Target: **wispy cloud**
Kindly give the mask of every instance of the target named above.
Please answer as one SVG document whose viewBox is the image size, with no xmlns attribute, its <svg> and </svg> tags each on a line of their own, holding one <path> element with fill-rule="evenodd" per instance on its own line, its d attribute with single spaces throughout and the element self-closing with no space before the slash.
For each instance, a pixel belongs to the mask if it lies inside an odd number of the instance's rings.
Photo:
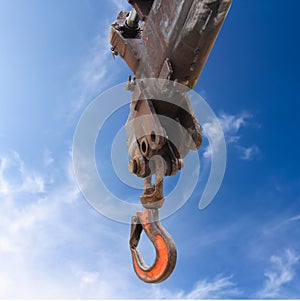
<svg viewBox="0 0 300 301">
<path fill-rule="evenodd" d="M 0 195 L 0 209 L 2 216 L 0 222 L 0 251 L 11 250 L 22 252 L 26 245 L 30 243 L 29 237 L 23 236 L 24 232 L 30 231 L 41 221 L 50 221 L 54 210 L 57 205 L 57 201 L 48 202 L 48 197 L 46 193 L 51 193 L 44 188 L 47 184 L 46 177 L 43 176 L 41 172 L 33 171 L 27 168 L 17 152 L 13 152 L 11 155 L 1 156 L 0 173 L 0 183 L 6 187 L 4 192 L 2 188 Z"/>
<path fill-rule="evenodd" d="M 30 194 L 41 193 L 45 193 L 45 180 L 42 175 L 38 172 L 34 170 L 27 170 L 18 153 L 13 151 L 11 158 L 5 156 L 1 156 L 0 161 L 0 196 L 5 196 L 8 198 L 12 198 L 21 193 L 26 192 Z M 18 169 L 18 175 L 11 175 L 11 169 Z"/>
<path fill-rule="evenodd" d="M 35 282 L 37 280 L 34 275 L 42 262 L 42 257 L 48 255 L 49 249 L 53 251 L 58 246 L 54 239 L 59 236 L 51 232 L 56 228 L 57 232 L 63 225 L 60 220 L 60 214 L 65 202 L 61 201 L 70 197 L 74 197 L 75 194 L 68 192 L 68 188 L 56 188 L 46 191 L 44 177 L 38 173 L 30 171 L 21 159 L 18 153 L 14 152 L 12 155 L 1 156 L 0 183 L 5 183 L 6 191 L 1 190 L 0 197 L 0 210 L 1 214 L 0 223 L 0 264 L 1 268 L 0 273 L 0 297 L 30 297 L 34 296 Z M 19 293 L 15 289 L 17 282 L 19 287 Z M 35 173 L 40 176 L 34 176 Z M 36 290 L 39 291 L 37 285 Z"/>
<path fill-rule="evenodd" d="M 246 112 L 242 112 L 235 115 L 229 114 L 223 112 L 219 114 L 218 118 L 226 139 L 227 145 L 232 146 L 239 152 L 240 159 L 249 161 L 253 159 L 257 155 L 261 152 L 258 146 L 254 145 L 247 147 L 241 145 L 240 140 L 242 136 L 241 135 L 240 131 L 249 124 L 252 117 L 250 113 Z M 205 151 L 204 156 L 208 157 L 210 153 L 209 148 Z M 216 126 L 212 124 L 209 129 L 207 125 L 206 127 L 211 131 Z M 215 137 L 215 139 L 220 139 L 220 137 Z M 208 129 L 204 128 L 204 132 Z"/>
<path fill-rule="evenodd" d="M 162 299 L 213 299 L 230 298 L 237 297 L 243 293 L 238 289 L 236 285 L 232 280 L 232 276 L 225 277 L 219 274 L 215 279 L 211 280 L 205 279 L 198 282 L 196 284 L 192 290 L 188 292 L 180 291 L 172 291 L 164 289 L 157 288 L 153 289 L 155 298 Z"/>
<path fill-rule="evenodd" d="M 285 297 L 281 295 L 283 289 L 285 285 L 293 281 L 295 276 L 295 267 L 299 264 L 300 256 L 288 249 L 282 257 L 278 256 L 271 256 L 270 260 L 272 265 L 265 271 L 265 275 L 266 279 L 264 286 L 257 294 L 257 298 L 274 298 L 282 296 L 283 299 Z"/>
<path fill-rule="evenodd" d="M 203 130 L 203 134 L 207 137 L 211 137 L 210 138 L 211 145 L 208 145 L 205 150 L 203 154 L 205 158 L 210 158 L 212 154 L 212 149 L 215 149 L 217 153 L 224 138 L 224 136 L 217 120 L 213 120 L 213 121 L 205 123 L 202 126 Z"/>
<path fill-rule="evenodd" d="M 300 219 L 300 214 L 298 215 L 297 215 L 293 217 L 292 217 L 287 221 L 299 221 Z"/>
<path fill-rule="evenodd" d="M 100 33 L 94 39 L 91 43 L 91 49 L 89 54 L 80 68 L 73 80 L 75 93 L 77 95 L 73 101 L 71 111 L 69 114 L 71 119 L 75 117 L 73 116 L 80 111 L 88 102 L 105 88 L 108 84 L 107 80 L 109 67 L 110 64 L 109 59 L 112 59 L 110 53 L 109 39 L 108 32 Z M 109 24 L 107 24 L 106 28 L 109 28 Z"/>
<path fill-rule="evenodd" d="M 219 124 L 215 119 L 213 122 L 209 122 L 202 125 L 204 135 L 211 137 L 215 148 L 223 138 L 223 134 L 224 134 L 227 144 L 227 146 L 233 146 L 239 153 L 240 159 L 245 160 L 251 160 L 260 152 L 259 148 L 255 145 L 248 147 L 243 146 L 240 142 L 241 136 L 240 132 L 242 128 L 248 125 L 249 121 L 252 117 L 250 113 L 246 112 L 242 112 L 235 115 L 228 114 L 224 112 L 219 114 L 218 118 Z M 212 153 L 210 144 L 206 148 L 203 154 L 205 158 L 210 158 Z M 219 129 L 220 124 L 223 133 Z"/>
<path fill-rule="evenodd" d="M 252 117 L 250 113 L 246 112 L 243 112 L 236 115 L 231 115 L 224 112 L 221 112 L 219 116 L 219 120 L 223 129 L 225 134 L 231 137 L 235 137 L 235 136 L 241 128 L 242 127 L 246 125 L 248 119 Z M 236 137 L 239 139 L 239 136 Z"/>
<path fill-rule="evenodd" d="M 31 172 L 16 152 L 12 155 L 2 156 L 0 167 L 0 181 L 7 189 L 0 196 L 0 298 L 86 298 L 90 297 L 105 298 L 126 296 L 130 297 L 139 296 L 130 289 L 130 275 L 134 276 L 131 270 L 120 263 L 120 258 L 124 259 L 127 249 L 127 238 L 116 231 L 116 227 L 109 229 L 101 219 L 82 199 L 73 179 L 71 157 L 66 158 L 67 164 L 60 167 L 64 178 L 63 182 L 48 186 L 42 196 L 29 180 L 31 176 Z M 19 179 L 18 186 L 7 175 L 9 174 Z M 115 254 L 111 252 L 112 245 L 120 250 L 125 249 Z M 18 291 L 14 288 L 18 285 Z"/>
<path fill-rule="evenodd" d="M 193 290 L 189 293 L 186 296 L 187 299 L 210 299 L 231 298 L 237 296 L 241 294 L 241 291 L 237 288 L 235 283 L 232 282 L 232 276 L 228 277 L 225 277 L 219 276 L 211 282 L 207 280 L 206 279 L 198 282 Z"/>
<path fill-rule="evenodd" d="M 124 1 L 118 0 L 114 0 L 110 2 L 110 9 L 116 14 L 110 16 L 102 21 L 101 27 L 102 29 L 96 37 L 91 41 L 90 50 L 74 77 L 72 81 L 74 89 L 74 98 L 72 102 L 71 109 L 68 107 L 68 118 L 73 119 L 75 115 L 79 112 L 95 97 L 113 84 L 120 73 L 124 72 L 126 67 L 124 65 L 116 64 L 111 53 L 111 46 L 109 41 L 110 27 L 111 24 L 117 16 L 117 13 L 122 10 L 126 10 L 130 9 L 130 5 Z M 128 78 L 124 78 L 124 81 Z M 130 73 L 128 68 L 128 73 Z"/>
<path fill-rule="evenodd" d="M 250 147 L 245 147 L 240 145 L 236 145 L 236 147 L 240 153 L 240 158 L 243 160 L 250 161 L 254 159 L 259 153 L 260 155 L 260 149 L 255 145 L 254 145 Z"/>
</svg>

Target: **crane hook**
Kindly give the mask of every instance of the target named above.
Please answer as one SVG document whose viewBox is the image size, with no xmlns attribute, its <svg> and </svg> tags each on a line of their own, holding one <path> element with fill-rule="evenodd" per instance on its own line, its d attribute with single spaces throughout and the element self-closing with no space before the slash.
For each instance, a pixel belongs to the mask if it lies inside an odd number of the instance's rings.
<svg viewBox="0 0 300 301">
<path fill-rule="evenodd" d="M 173 271 L 176 264 L 177 255 L 176 246 L 171 236 L 161 224 L 159 220 L 159 214 L 158 209 L 147 209 L 142 212 L 137 212 L 137 216 L 132 217 L 130 241 L 129 241 L 134 270 L 138 277 L 145 282 L 150 283 L 160 283 L 170 276 Z M 147 266 L 137 248 L 140 238 L 140 236 L 143 230 L 154 246 L 156 251 L 156 258 L 152 266 Z"/>
</svg>

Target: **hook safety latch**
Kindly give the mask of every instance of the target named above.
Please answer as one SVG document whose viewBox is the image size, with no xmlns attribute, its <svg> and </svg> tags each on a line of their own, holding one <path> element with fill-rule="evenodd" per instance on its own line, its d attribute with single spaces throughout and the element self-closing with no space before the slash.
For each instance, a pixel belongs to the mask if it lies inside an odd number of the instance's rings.
<svg viewBox="0 0 300 301">
<path fill-rule="evenodd" d="M 148 283 L 159 283 L 165 280 L 173 271 L 176 265 L 177 255 L 176 246 L 171 236 L 161 224 L 159 220 L 159 214 L 158 209 L 147 209 L 142 212 L 137 212 L 137 216 L 133 216 L 131 222 L 131 232 L 129 244 L 132 256 L 133 265 L 135 272 L 140 279 Z M 144 231 L 154 246 L 156 251 L 156 257 L 154 263 L 149 267 L 144 261 L 137 248 L 142 231 Z"/>
</svg>

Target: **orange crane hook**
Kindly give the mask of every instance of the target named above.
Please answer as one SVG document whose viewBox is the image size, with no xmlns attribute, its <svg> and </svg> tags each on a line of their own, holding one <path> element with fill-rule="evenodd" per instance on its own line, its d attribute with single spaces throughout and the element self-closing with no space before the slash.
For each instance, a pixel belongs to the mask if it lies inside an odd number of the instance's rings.
<svg viewBox="0 0 300 301">
<path fill-rule="evenodd" d="M 150 283 L 159 283 L 165 280 L 173 271 L 175 267 L 177 258 L 177 253 L 175 244 L 171 236 L 161 224 L 159 221 L 159 216 L 158 209 L 147 209 L 143 212 L 137 212 L 137 216 L 132 217 L 130 241 L 129 241 L 134 270 L 138 277 L 145 282 Z M 156 258 L 151 267 L 147 266 L 137 248 L 140 238 L 140 236 L 143 230 L 154 246 L 156 251 Z"/>
</svg>

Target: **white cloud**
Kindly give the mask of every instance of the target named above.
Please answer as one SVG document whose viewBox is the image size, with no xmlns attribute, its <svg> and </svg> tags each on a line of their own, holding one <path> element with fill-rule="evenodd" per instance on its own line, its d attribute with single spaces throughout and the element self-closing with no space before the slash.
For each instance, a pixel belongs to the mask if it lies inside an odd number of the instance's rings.
<svg viewBox="0 0 300 301">
<path fill-rule="evenodd" d="M 93 286 L 98 284 L 100 280 L 100 276 L 99 272 L 93 272 L 79 271 L 76 273 L 76 277 L 77 275 L 79 279 L 79 287 L 81 291 L 90 291 Z"/>
<path fill-rule="evenodd" d="M 246 125 L 247 119 L 251 118 L 251 116 L 249 113 L 245 112 L 240 113 L 236 115 L 230 115 L 223 112 L 219 115 L 219 120 L 224 131 L 225 135 L 229 135 L 231 136 L 237 134 L 238 132 L 241 128 L 242 127 Z"/>
<path fill-rule="evenodd" d="M 45 192 L 45 185 L 44 180 L 41 176 L 33 174 L 29 174 L 31 175 L 25 176 L 21 189 L 21 190 L 26 191 L 30 193 L 41 193 Z"/>
<path fill-rule="evenodd" d="M 224 277 L 218 276 L 215 280 L 210 282 L 206 280 L 199 281 L 196 285 L 194 289 L 189 293 L 186 296 L 187 299 L 210 299 L 231 298 L 235 296 L 241 295 L 241 291 L 238 290 L 235 284 L 231 280 L 232 277 Z"/>
<path fill-rule="evenodd" d="M 14 153 L 13 155 L 2 157 L 0 171 L 0 183 L 6 183 L 7 190 L 0 194 L 0 272 L 0 297 L 25 297 L 23 296 L 31 297 L 36 285 L 34 277 L 31 273 L 35 273 L 37 260 L 47 254 L 51 247 L 56 247 L 55 236 L 50 232 L 55 228 L 64 227 L 60 220 L 60 215 L 64 202 L 63 200 L 71 196 L 66 188 L 50 191 L 45 194 L 44 181 L 42 176 L 34 176 L 32 172 L 28 170 L 18 154 Z M 17 282 L 20 287 L 19 291 L 15 289 Z M 6 174 L 11 175 L 10 180 Z M 13 180 L 17 178 L 17 183 Z M 24 284 L 27 283 L 26 290 Z"/>
<path fill-rule="evenodd" d="M 6 162 L 6 164 L 1 164 L 0 173 L 0 183 L 6 183 L 7 190 L 0 194 L 0 210 L 1 214 L 0 225 L 0 252 L 19 254 L 23 253 L 31 243 L 35 243 L 34 239 L 31 231 L 39 227 L 41 223 L 47 222 L 52 220 L 55 210 L 57 210 L 57 203 L 55 200 L 49 201 L 49 195 L 52 196 L 50 191 L 46 196 L 45 183 L 45 179 L 39 172 L 28 170 L 18 153 L 14 152 L 12 156 L 2 157 L 2 162 Z M 6 177 L 5 172 L 9 174 L 10 178 Z"/>
<path fill-rule="evenodd" d="M 26 170 L 24 163 L 17 152 L 13 152 L 12 156 L 10 158 L 6 156 L 1 156 L 0 161 L 0 198 L 1 194 L 7 196 L 5 197 L 11 196 L 9 197 L 15 196 L 18 194 L 26 192 L 32 194 L 45 192 L 45 179 L 38 172 L 34 171 Z M 10 181 L 6 178 L 5 173 L 10 174 L 13 169 L 18 169 L 18 175 L 13 175 L 14 181 Z M 12 178 L 12 176 L 9 177 Z"/>
<path fill-rule="evenodd" d="M 280 297 L 282 290 L 286 284 L 292 282 L 295 276 L 295 271 L 296 265 L 298 265 L 300 260 L 300 256 L 295 254 L 292 250 L 286 250 L 285 254 L 281 257 L 277 256 L 271 256 L 270 260 L 272 265 L 265 271 L 265 275 L 266 279 L 264 286 L 257 294 L 257 298 L 275 298 Z"/>
<path fill-rule="evenodd" d="M 260 149 L 255 145 L 254 145 L 250 147 L 245 147 L 238 145 L 236 145 L 236 148 L 240 151 L 240 155 L 242 160 L 251 161 L 254 157 L 260 153 Z"/>
<path fill-rule="evenodd" d="M 197 282 L 193 289 L 189 292 L 179 291 L 172 291 L 164 289 L 157 288 L 153 290 L 155 298 L 162 299 L 211 299 L 232 298 L 241 295 L 242 292 L 237 288 L 235 283 L 232 282 L 232 276 L 226 277 L 219 275 L 214 279 L 210 281 L 206 279 Z"/>
<path fill-rule="evenodd" d="M 211 143 L 215 144 L 214 145 L 213 147 L 217 147 L 223 138 L 223 134 L 221 129 L 216 119 L 211 122 L 208 122 L 203 124 L 202 126 L 204 135 L 211 138 Z M 205 151 L 204 153 L 204 157 L 206 158 L 210 157 L 212 152 L 211 150 L 211 146 L 208 146 Z"/>
<path fill-rule="evenodd" d="M 223 112 L 219 115 L 218 119 L 224 134 L 228 146 L 231 145 L 235 147 L 238 151 L 242 160 L 252 160 L 260 151 L 258 147 L 254 145 L 247 147 L 240 145 L 240 141 L 241 137 L 240 130 L 248 124 L 248 120 L 252 117 L 250 113 L 244 112 L 240 113 L 236 115 L 231 115 Z M 217 144 L 222 140 L 222 134 L 219 129 L 218 123 L 215 121 L 213 122 L 202 125 L 204 134 L 206 135 L 211 135 L 213 141 Z M 204 152 L 204 157 L 208 159 L 211 155 L 211 148 L 209 145 Z"/>
<path fill-rule="evenodd" d="M 300 214 L 298 215 L 297 215 L 289 219 L 289 221 L 299 221 L 300 219 Z"/>
</svg>

